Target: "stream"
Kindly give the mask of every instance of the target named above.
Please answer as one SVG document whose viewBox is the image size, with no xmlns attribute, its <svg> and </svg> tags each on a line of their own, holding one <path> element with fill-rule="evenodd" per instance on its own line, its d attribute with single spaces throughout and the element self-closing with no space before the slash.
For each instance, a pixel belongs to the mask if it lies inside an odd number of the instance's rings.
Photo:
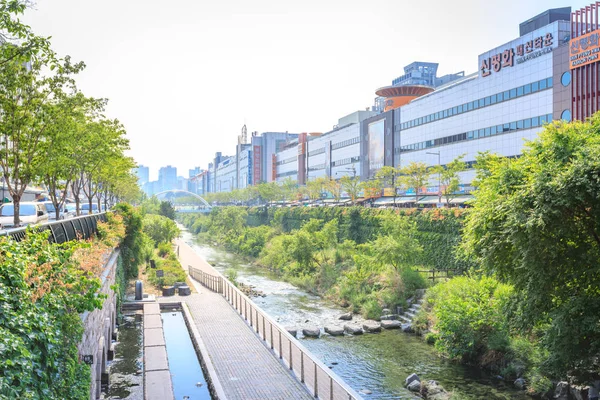
<svg viewBox="0 0 600 400">
<path fill-rule="evenodd" d="M 300 338 L 301 343 L 357 391 L 366 390 L 372 394 L 363 394 L 364 399 L 413 399 L 417 397 L 403 387 L 405 378 L 412 373 L 417 373 L 422 380 L 436 380 L 447 390 L 459 394 L 461 399 L 532 399 L 514 388 L 511 383 L 498 380 L 479 369 L 450 362 L 439 357 L 432 346 L 425 343 L 421 338 L 395 330 L 385 330 L 381 333 L 335 337 L 324 335 L 319 339 Z M 339 315 L 348 311 L 327 300 L 304 291 L 286 282 L 268 270 L 246 263 L 239 256 L 204 242 L 186 230 L 182 230 L 182 237 L 197 253 L 222 273 L 231 268 L 237 271 L 237 281 L 254 286 L 267 296 L 251 299 L 283 326 L 301 329 L 307 327 L 342 326 L 344 322 L 338 320 Z"/>
</svg>

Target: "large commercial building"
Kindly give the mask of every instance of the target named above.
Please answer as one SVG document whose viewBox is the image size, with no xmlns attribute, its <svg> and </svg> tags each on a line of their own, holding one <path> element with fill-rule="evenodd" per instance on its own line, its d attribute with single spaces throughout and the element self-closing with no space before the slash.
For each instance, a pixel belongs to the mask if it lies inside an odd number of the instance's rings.
<svg viewBox="0 0 600 400">
<path fill-rule="evenodd" d="M 320 137 L 309 136 L 303 148 L 302 139 L 277 155 L 277 176 L 279 180 L 289 177 L 302 183 L 302 167 L 304 163 L 308 180 L 324 175 L 336 179 L 342 173 L 353 170 L 363 180 L 372 179 L 383 165 L 402 167 L 413 161 L 423 162 L 429 165 L 446 164 L 462 155 L 471 166 L 479 152 L 489 151 L 508 157 L 517 157 L 521 154 L 526 141 L 534 139 L 545 123 L 559 119 L 570 120 L 574 108 L 577 118 L 588 116 L 598 108 L 597 88 L 598 64 L 577 66 L 576 76 L 571 80 L 569 53 L 574 51 L 573 41 L 569 47 L 572 29 L 579 27 L 581 38 L 590 37 L 598 50 L 598 34 L 592 32 L 597 26 L 588 24 L 585 30 L 580 23 L 570 21 L 570 7 L 547 11 L 521 24 L 519 37 L 481 54 L 477 60 L 478 72 L 465 76 L 462 72 L 437 78 L 437 64 L 416 62 L 406 67 L 404 75 L 394 80 L 392 85 L 376 91 L 384 112 L 360 119 L 358 125 L 343 126 Z M 462 174 L 461 192 L 469 192 L 474 173 L 471 169 Z M 435 176 L 428 187 L 421 189 L 422 194 L 436 195 L 440 191 Z M 341 144 L 345 144 L 343 156 L 335 156 Z M 571 81 L 580 83 L 574 90 Z M 320 140 L 331 138 L 329 145 Z"/>
<path fill-rule="evenodd" d="M 599 2 L 574 12 L 568 7 L 548 10 L 520 24 L 518 38 L 481 53 L 472 68 L 478 71 L 467 76 L 462 72 L 437 77 L 438 63 L 414 62 L 406 66 L 403 74 L 392 81 L 392 85 L 378 89 L 373 111 L 360 111 L 340 119 L 331 132 L 294 134 L 266 132 L 259 136 L 253 133 L 248 147 L 245 140 L 237 145 L 235 157 L 218 157 L 202 175 L 204 192 L 229 190 L 252 184 L 290 179 L 302 184 L 320 177 L 338 178 L 345 175 L 357 176 L 364 180 L 372 179 L 382 166 L 404 167 L 412 162 L 423 162 L 430 166 L 444 165 L 461 156 L 470 168 L 479 153 L 488 151 L 506 157 L 520 157 L 527 141 L 535 139 L 545 124 L 555 120 L 585 119 L 600 109 L 600 47 Z M 432 205 L 441 191 L 435 174 L 427 186 L 418 190 Z M 474 170 L 468 169 L 461 174 L 461 193 L 471 192 Z"/>
</svg>

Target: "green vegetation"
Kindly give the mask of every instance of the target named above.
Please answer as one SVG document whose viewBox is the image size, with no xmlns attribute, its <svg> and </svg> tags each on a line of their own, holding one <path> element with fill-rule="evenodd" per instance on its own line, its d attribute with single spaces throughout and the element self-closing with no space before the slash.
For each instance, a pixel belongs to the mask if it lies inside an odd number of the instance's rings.
<svg viewBox="0 0 600 400">
<path fill-rule="evenodd" d="M 143 232 L 150 237 L 155 244 L 155 247 L 162 243 L 170 244 L 172 240 L 179 236 L 179 230 L 174 221 L 166 217 L 159 215 L 154 215 L 150 214 L 144 216 L 142 222 L 143 228 Z"/>
<path fill-rule="evenodd" d="M 0 173 L 15 206 L 14 223 L 18 227 L 20 202 L 27 187 L 36 184 L 45 184 L 50 198 L 54 204 L 57 219 L 70 189 L 76 201 L 77 214 L 80 214 L 80 203 L 85 196 L 91 208 L 93 197 L 97 199 L 99 208 L 103 200 L 105 205 L 118 199 L 132 200 L 138 194 L 137 181 L 131 172 L 135 162 L 124 154 L 129 148 L 129 142 L 125 137 L 125 129 L 117 119 L 110 119 L 103 115 L 108 100 L 87 97 L 76 87 L 75 76 L 85 68 L 85 63 L 73 61 L 69 56 L 61 57 L 53 50 L 49 39 L 35 34 L 29 26 L 23 24 L 20 17 L 32 2 L 21 0 L 0 0 L 0 17 L 2 21 L 2 44 L 0 48 L 0 109 L 4 118 L 0 118 L 0 139 L 3 145 L 0 149 Z"/>
<path fill-rule="evenodd" d="M 466 219 L 464 239 L 461 243 L 461 256 L 473 260 L 479 268 L 472 270 L 471 277 L 459 277 L 428 290 L 424 307 L 415 321 L 417 326 L 441 353 L 451 358 L 489 368 L 507 378 L 525 377 L 530 394 L 546 393 L 553 381 L 566 379 L 576 383 L 587 383 L 599 377 L 598 355 L 600 351 L 600 242 L 599 238 L 600 214 L 600 116 L 596 115 L 587 122 L 557 123 L 546 126 L 538 139 L 528 144 L 521 158 L 509 159 L 484 153 L 477 159 L 477 197 Z"/>
<path fill-rule="evenodd" d="M 208 215 L 181 215 L 181 221 L 195 233 L 207 233 L 211 239 L 233 251 L 252 258 L 259 264 L 281 274 L 286 279 L 313 292 L 325 295 L 344 305 L 351 305 L 356 311 L 374 319 L 380 315 L 382 308 L 405 304 L 406 299 L 414 295 L 416 289 L 427 287 L 427 283 L 417 270 L 427 268 L 452 269 L 466 269 L 470 262 L 455 258 L 453 250 L 460 239 L 461 213 L 449 210 L 433 210 L 423 213 L 412 213 L 405 211 L 358 208 L 266 208 L 218 207 Z M 425 254 L 425 250 L 437 250 L 436 256 Z"/>
<path fill-rule="evenodd" d="M 122 239 L 125 232 L 121 217 L 110 217 L 108 224 L 99 223 L 101 234 L 92 242 L 71 242 L 60 245 L 48 243 L 48 233 L 37 233 L 30 229 L 25 239 L 19 243 L 5 236 L 0 241 L 0 399 L 85 399 L 89 398 L 90 378 L 90 367 L 80 361 L 77 346 L 83 334 L 83 324 L 79 314 L 85 311 L 92 311 L 102 306 L 104 298 L 99 292 L 101 283 L 98 277 L 106 256 Z"/>
</svg>

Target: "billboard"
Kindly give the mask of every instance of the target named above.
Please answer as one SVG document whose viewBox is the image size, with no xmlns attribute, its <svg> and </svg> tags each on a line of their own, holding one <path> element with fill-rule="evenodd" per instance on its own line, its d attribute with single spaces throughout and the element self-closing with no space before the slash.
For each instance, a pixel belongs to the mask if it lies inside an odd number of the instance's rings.
<svg viewBox="0 0 600 400">
<path fill-rule="evenodd" d="M 599 40 L 600 30 L 592 31 L 594 32 L 579 36 L 570 40 L 570 55 L 569 57 L 571 70 L 580 67 L 599 61 L 600 49 Z"/>
<path fill-rule="evenodd" d="M 373 177 L 377 171 L 384 165 L 384 139 L 385 119 L 381 119 L 368 125 L 368 139 L 369 143 L 368 148 L 369 173 L 369 177 Z"/>
</svg>

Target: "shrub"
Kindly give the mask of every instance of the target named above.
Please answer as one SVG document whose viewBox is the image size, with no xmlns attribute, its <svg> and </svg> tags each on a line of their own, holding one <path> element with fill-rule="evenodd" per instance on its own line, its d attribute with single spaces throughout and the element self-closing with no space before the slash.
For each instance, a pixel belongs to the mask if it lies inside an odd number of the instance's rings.
<svg viewBox="0 0 600 400">
<path fill-rule="evenodd" d="M 143 232 L 149 236 L 155 242 L 155 247 L 162 243 L 169 243 L 180 234 L 179 230 L 175 222 L 169 218 L 158 215 L 146 215 L 143 219 Z"/>
</svg>

